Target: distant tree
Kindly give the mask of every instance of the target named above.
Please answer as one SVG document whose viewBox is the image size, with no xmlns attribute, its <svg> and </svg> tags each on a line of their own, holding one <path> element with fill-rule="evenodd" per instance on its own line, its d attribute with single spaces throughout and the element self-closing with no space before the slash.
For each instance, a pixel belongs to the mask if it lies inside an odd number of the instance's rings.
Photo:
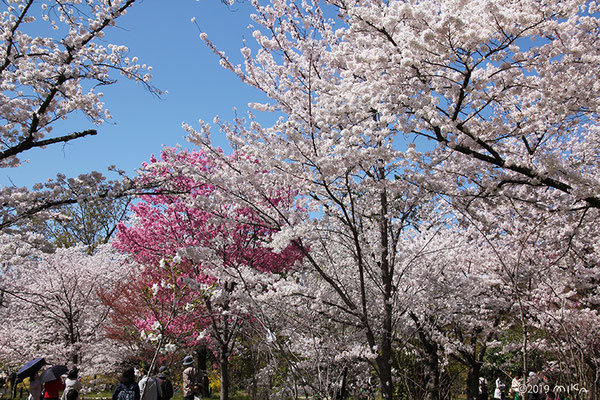
<svg viewBox="0 0 600 400">
<path fill-rule="evenodd" d="M 49 362 L 62 363 L 71 363 L 87 370 L 102 371 L 110 370 L 117 357 L 122 356 L 120 343 L 106 339 L 104 329 L 110 310 L 100 300 L 99 291 L 113 286 L 127 278 L 128 270 L 123 264 L 123 257 L 116 253 L 108 246 L 103 246 L 93 255 L 89 255 L 86 248 L 78 247 L 59 249 L 53 254 L 35 253 L 18 263 L 8 266 L 3 273 L 3 285 L 6 306 L 0 314 L 2 320 L 0 339 L 0 359 L 8 365 L 16 365 L 36 356 L 45 356 Z"/>
<path fill-rule="evenodd" d="M 113 236 L 117 228 L 118 223 L 125 219 L 130 201 L 130 197 L 121 197 L 119 198 L 107 198 L 95 200 L 87 200 L 70 205 L 63 205 L 53 210 L 52 214 L 53 218 L 47 218 L 43 220 L 33 219 L 32 229 L 39 233 L 55 246 L 64 248 L 79 245 L 85 246 L 91 255 L 100 244 L 106 244 Z"/>
</svg>

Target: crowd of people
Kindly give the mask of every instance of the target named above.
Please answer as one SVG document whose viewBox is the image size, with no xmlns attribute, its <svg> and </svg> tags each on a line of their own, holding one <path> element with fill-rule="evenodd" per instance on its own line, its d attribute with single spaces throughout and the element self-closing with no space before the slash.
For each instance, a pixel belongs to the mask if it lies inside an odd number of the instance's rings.
<svg viewBox="0 0 600 400">
<path fill-rule="evenodd" d="M 121 375 L 119 381 L 112 395 L 112 400 L 170 400 L 173 396 L 174 391 L 173 386 L 168 376 L 169 374 L 167 367 L 161 365 L 158 375 L 154 377 L 148 375 L 148 371 L 143 367 L 140 371 L 143 377 L 136 383 L 135 372 L 133 368 L 126 369 Z M 183 361 L 184 370 L 182 375 L 182 387 L 184 400 L 200 400 L 202 395 L 202 390 L 203 376 L 198 369 L 194 367 L 194 359 L 190 356 L 186 356 Z"/>
<path fill-rule="evenodd" d="M 141 379 L 136 380 L 136 373 L 133 367 L 126 368 L 121 374 L 112 395 L 112 400 L 170 400 L 174 394 L 174 388 L 169 376 L 169 369 L 165 366 L 160 366 L 157 376 L 149 376 L 146 368 L 140 368 Z M 36 371 L 30 378 L 30 383 L 28 400 L 78 400 L 82 386 L 78 376 L 78 369 L 71 369 L 64 379 L 60 377 L 54 380 L 42 383 L 40 376 Z M 194 365 L 194 358 L 187 355 L 183 360 L 182 387 L 184 400 L 201 400 L 203 391 L 204 375 Z"/>
<path fill-rule="evenodd" d="M 81 388 L 81 384 L 78 378 L 78 370 L 75 368 L 69 371 L 64 380 L 60 377 L 46 382 L 42 382 L 37 371 L 30 378 L 30 384 L 28 400 L 60 400 L 78 400 Z"/>
<path fill-rule="evenodd" d="M 566 394 L 571 394 L 575 395 L 578 393 L 570 393 L 574 391 L 584 393 L 585 388 L 577 388 L 573 390 L 573 386 L 568 388 L 551 384 L 544 375 L 533 372 L 529 373 L 526 380 L 523 381 L 516 373 L 510 371 L 509 375 L 510 385 L 505 384 L 501 376 L 497 377 L 492 393 L 489 393 L 488 381 L 482 377 L 479 380 L 479 400 L 488 400 L 491 394 L 492 400 L 522 400 L 526 393 L 529 400 L 563 400 Z"/>
</svg>

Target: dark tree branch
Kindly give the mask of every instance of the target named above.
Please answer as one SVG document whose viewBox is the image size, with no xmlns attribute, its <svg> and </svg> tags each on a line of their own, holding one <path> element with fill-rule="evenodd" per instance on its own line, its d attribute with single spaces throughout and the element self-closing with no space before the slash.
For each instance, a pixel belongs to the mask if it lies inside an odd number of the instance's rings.
<svg viewBox="0 0 600 400">
<path fill-rule="evenodd" d="M 67 142 L 78 138 L 86 136 L 92 136 L 97 134 L 97 131 L 93 129 L 79 132 L 75 132 L 71 134 L 49 139 L 37 141 L 34 141 L 32 136 L 30 136 L 26 139 L 17 145 L 0 152 L 0 160 L 3 160 L 33 148 L 46 146 L 51 144 L 63 142 Z"/>
</svg>

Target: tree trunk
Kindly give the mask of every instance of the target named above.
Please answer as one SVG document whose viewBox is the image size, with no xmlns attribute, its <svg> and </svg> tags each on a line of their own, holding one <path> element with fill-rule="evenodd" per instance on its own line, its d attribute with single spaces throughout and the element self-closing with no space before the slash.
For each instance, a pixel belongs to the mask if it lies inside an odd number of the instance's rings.
<svg viewBox="0 0 600 400">
<path fill-rule="evenodd" d="M 468 366 L 467 381 L 467 400 L 478 400 L 479 396 L 479 388 L 480 368 L 480 364 L 476 362 Z"/>
<path fill-rule="evenodd" d="M 78 366 L 79 362 L 79 350 L 77 344 L 79 340 L 74 321 L 75 318 L 72 311 L 65 311 L 64 313 L 66 317 L 68 323 L 68 327 L 69 331 L 67 336 L 67 340 L 72 350 L 70 357 L 72 364 L 73 362 L 73 367 Z"/>
<path fill-rule="evenodd" d="M 393 268 L 389 260 L 389 246 L 388 205 L 387 194 L 384 188 L 380 194 L 380 212 L 381 212 L 379 224 L 381 246 L 382 250 L 380 263 L 381 277 L 384 290 L 383 293 L 384 310 L 380 354 L 377 360 L 379 370 L 382 396 L 383 400 L 392 400 L 394 393 L 394 387 L 392 379 L 392 347 L 393 313 L 392 303 L 393 289 Z M 384 169 L 380 167 L 378 171 L 379 179 L 385 180 L 385 173 Z"/>
<path fill-rule="evenodd" d="M 229 382 L 228 359 L 228 353 L 226 345 L 221 348 L 220 357 L 220 379 L 221 383 L 220 396 L 220 400 L 229 400 Z"/>
<path fill-rule="evenodd" d="M 377 357 L 376 361 L 378 366 L 380 383 L 382 398 L 384 400 L 392 400 L 394 392 L 393 388 L 391 366 L 391 346 L 387 346 L 383 343 L 386 340 L 382 340 L 382 347 L 380 355 Z"/>
<path fill-rule="evenodd" d="M 13 372 L 10 376 L 11 397 L 11 399 L 12 399 L 16 398 L 17 390 L 17 374 Z"/>
<path fill-rule="evenodd" d="M 411 312 L 410 316 L 416 324 L 419 339 L 422 345 L 423 359 L 423 369 L 422 386 L 424 391 L 423 398 L 425 400 L 436 400 L 440 399 L 440 377 L 438 353 L 438 344 L 431 340 L 429 335 L 423 328 L 416 314 Z"/>
<path fill-rule="evenodd" d="M 439 366 L 439 362 L 437 352 L 437 344 L 431 342 L 426 346 L 426 354 L 424 360 L 424 400 L 439 400 L 439 383 L 440 379 Z"/>
<path fill-rule="evenodd" d="M 207 373 L 207 355 L 208 355 L 206 346 L 203 346 L 196 349 L 196 357 L 197 359 L 199 372 L 202 372 L 202 397 L 208 398 L 210 394 L 209 393 L 209 385 Z"/>
<path fill-rule="evenodd" d="M 339 389 L 334 397 L 338 400 L 345 400 L 348 396 L 347 390 L 346 388 L 347 380 L 348 368 L 346 365 L 343 370 L 342 377 Z"/>
</svg>

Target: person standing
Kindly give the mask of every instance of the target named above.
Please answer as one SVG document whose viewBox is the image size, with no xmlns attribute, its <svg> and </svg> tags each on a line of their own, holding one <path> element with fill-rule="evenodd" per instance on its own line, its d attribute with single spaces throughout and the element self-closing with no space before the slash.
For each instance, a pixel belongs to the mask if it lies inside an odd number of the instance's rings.
<svg viewBox="0 0 600 400">
<path fill-rule="evenodd" d="M 192 356 L 186 356 L 183 361 L 183 366 L 186 367 L 183 372 L 183 390 L 184 400 L 194 400 L 195 395 L 196 396 L 201 398 L 201 391 L 199 387 L 199 376 L 198 371 L 193 365 L 194 361 Z"/>
<path fill-rule="evenodd" d="M 77 368 L 72 368 L 74 369 L 70 370 L 65 381 L 65 389 L 62 396 L 61 400 L 78 400 L 80 391 L 82 386 L 78 378 L 78 372 Z"/>
<path fill-rule="evenodd" d="M 481 400 L 488 400 L 488 384 L 487 380 L 483 377 L 479 377 L 479 394 L 478 399 Z"/>
<path fill-rule="evenodd" d="M 522 399 L 521 394 L 521 382 L 516 373 L 512 372 L 511 375 L 512 378 L 510 390 L 510 396 L 515 400 L 520 400 Z"/>
<path fill-rule="evenodd" d="M 44 388 L 45 392 L 44 396 L 44 400 L 59 400 L 60 391 L 62 391 L 65 389 L 65 385 L 60 377 L 54 380 L 49 381 L 44 384 Z"/>
<path fill-rule="evenodd" d="M 174 393 L 172 384 L 168 377 L 169 372 L 166 366 L 160 366 L 159 373 L 156 378 L 158 383 L 159 388 L 162 394 L 161 400 L 170 400 L 173 396 Z"/>
<path fill-rule="evenodd" d="M 148 376 L 146 367 L 141 369 L 142 377 L 139 382 L 139 388 L 141 396 L 141 400 L 161 400 L 162 394 L 159 385 L 155 377 Z"/>
<path fill-rule="evenodd" d="M 39 375 L 37 372 L 32 376 L 30 378 L 30 387 L 29 389 L 30 393 L 28 397 L 28 400 L 40 400 L 41 395 L 42 391 L 42 383 L 40 379 L 39 380 Z"/>
<path fill-rule="evenodd" d="M 495 385 L 494 396 L 493 396 L 495 400 L 503 400 L 504 396 L 503 397 L 503 392 L 506 386 L 502 381 L 500 377 L 499 376 L 496 380 Z"/>
<path fill-rule="evenodd" d="M 127 368 L 121 375 L 118 383 L 114 391 L 112 396 L 112 400 L 140 400 L 140 394 L 139 387 L 135 380 L 135 372 L 133 368 Z"/>
</svg>

